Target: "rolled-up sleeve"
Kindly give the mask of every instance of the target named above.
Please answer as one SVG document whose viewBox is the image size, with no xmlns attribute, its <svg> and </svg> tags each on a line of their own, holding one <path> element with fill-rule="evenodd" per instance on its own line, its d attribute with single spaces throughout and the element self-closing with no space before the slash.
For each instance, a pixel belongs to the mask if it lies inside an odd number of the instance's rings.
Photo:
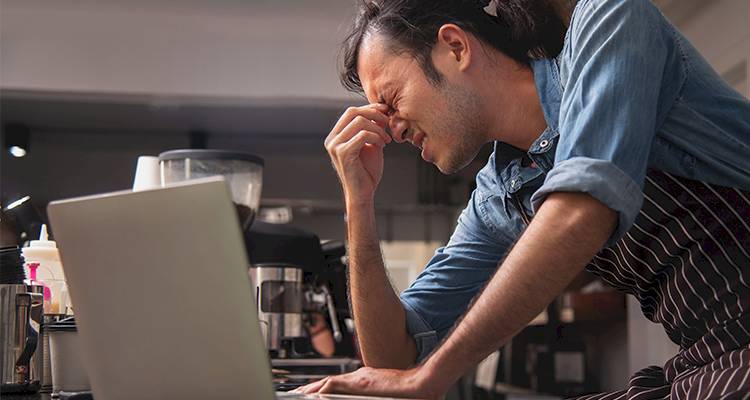
<svg viewBox="0 0 750 400">
<path fill-rule="evenodd" d="M 486 198 L 475 190 L 467 207 L 462 211 L 456 228 L 446 246 L 438 249 L 425 268 L 409 288 L 402 292 L 400 297 L 406 311 L 406 324 L 409 332 L 414 338 L 417 346 L 419 362 L 428 356 L 465 312 L 472 300 L 495 272 L 500 261 L 512 243 L 512 237 L 500 235 L 488 229 L 481 217 L 491 214 L 495 217 L 499 214 L 487 205 Z"/>
<path fill-rule="evenodd" d="M 420 315 L 407 301 L 402 298 L 402 303 L 406 313 L 406 323 L 408 332 L 413 336 L 417 349 L 417 361 L 420 361 L 424 359 L 437 347 L 438 341 L 437 332 L 428 324 L 424 321 Z"/>
<path fill-rule="evenodd" d="M 631 228 L 643 202 L 642 190 L 648 164 L 651 144 L 657 129 L 657 110 L 661 84 L 667 51 L 667 33 L 659 29 L 655 21 L 662 17 L 650 0 L 583 0 L 578 6 L 572 20 L 568 40 L 561 56 L 561 63 L 563 91 L 559 119 L 560 136 L 555 155 L 555 164 L 546 176 L 544 184 L 532 196 L 532 205 L 536 211 L 550 193 L 557 192 L 581 192 L 589 194 L 618 213 L 618 226 L 609 239 L 608 245 L 614 244 Z"/>
</svg>

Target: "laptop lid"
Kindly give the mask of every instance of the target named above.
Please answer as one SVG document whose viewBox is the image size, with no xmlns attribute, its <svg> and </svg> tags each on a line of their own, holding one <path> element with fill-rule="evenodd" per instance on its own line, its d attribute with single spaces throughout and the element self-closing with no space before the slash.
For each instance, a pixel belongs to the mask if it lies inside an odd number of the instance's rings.
<svg viewBox="0 0 750 400">
<path fill-rule="evenodd" d="M 274 398 L 268 355 L 261 339 L 243 240 L 228 186 L 221 178 L 209 178 L 157 189 L 135 192 L 127 191 L 53 202 L 47 207 L 52 228 L 59 247 L 75 311 L 83 358 L 96 399 L 138 399 Z"/>
</svg>

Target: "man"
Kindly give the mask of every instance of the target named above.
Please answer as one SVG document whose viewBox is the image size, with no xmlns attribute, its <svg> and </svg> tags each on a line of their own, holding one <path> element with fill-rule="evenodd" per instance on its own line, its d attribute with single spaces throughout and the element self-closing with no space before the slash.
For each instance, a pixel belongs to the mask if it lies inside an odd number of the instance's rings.
<svg viewBox="0 0 750 400">
<path fill-rule="evenodd" d="M 365 1 L 345 48 L 344 83 L 351 89 L 363 91 L 370 104 L 346 110 L 324 142 L 346 194 L 352 307 L 366 369 L 313 383 L 299 391 L 363 393 L 418 398 L 440 397 L 464 373 L 515 335 L 585 268 L 617 288 L 638 297 L 647 318 L 662 324 L 681 351 L 663 367 L 638 371 L 626 390 L 587 398 L 702 398 L 743 396 L 750 391 L 750 226 L 750 102 L 727 86 L 648 0 L 580 0 L 570 14 L 565 3 L 542 0 L 443 1 L 413 0 Z M 468 165 L 485 142 L 503 142 L 522 150 L 524 155 L 504 165 L 493 156 L 477 177 L 477 186 L 447 246 L 439 250 L 413 285 L 398 297 L 389 284 L 378 243 L 373 200 L 383 169 L 383 146 L 407 141 L 420 148 L 422 157 L 448 175 Z"/>
</svg>

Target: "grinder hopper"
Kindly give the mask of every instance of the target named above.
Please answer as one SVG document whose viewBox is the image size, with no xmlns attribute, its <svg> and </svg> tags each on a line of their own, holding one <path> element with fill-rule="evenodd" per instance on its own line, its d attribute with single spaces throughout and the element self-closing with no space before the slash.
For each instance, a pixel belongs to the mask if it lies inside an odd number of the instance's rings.
<svg viewBox="0 0 750 400">
<path fill-rule="evenodd" d="M 232 193 L 232 199 L 237 209 L 242 227 L 243 232 L 246 232 L 252 223 L 259 207 L 262 187 L 262 177 L 264 162 L 262 158 L 245 152 L 217 150 L 193 149 L 186 150 L 172 150 L 159 154 L 161 183 L 163 185 L 193 179 L 221 175 L 228 183 Z"/>
</svg>

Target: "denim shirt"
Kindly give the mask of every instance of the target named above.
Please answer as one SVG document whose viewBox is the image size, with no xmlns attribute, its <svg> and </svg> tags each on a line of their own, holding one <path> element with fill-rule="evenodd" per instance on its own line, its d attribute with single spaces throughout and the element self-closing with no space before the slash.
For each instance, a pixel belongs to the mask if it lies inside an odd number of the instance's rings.
<svg viewBox="0 0 750 400">
<path fill-rule="evenodd" d="M 400 295 L 407 317 L 407 328 L 416 340 L 420 359 L 426 357 L 449 331 L 487 281 L 492 277 L 500 262 L 524 230 L 526 223 L 518 211 L 521 206 L 531 217 L 551 192 L 586 192 L 618 213 L 618 226 L 606 245 L 613 245 L 630 229 L 642 205 L 645 176 L 650 168 L 696 180 L 750 190 L 750 102 L 726 84 L 689 43 L 664 17 L 649 0 L 580 0 L 575 8 L 562 52 L 554 59 L 535 60 L 531 64 L 547 127 L 522 158 L 500 163 L 498 143 L 487 164 L 476 176 L 477 186 L 457 222 L 457 226 L 446 246 L 439 249 L 413 284 Z"/>
</svg>

